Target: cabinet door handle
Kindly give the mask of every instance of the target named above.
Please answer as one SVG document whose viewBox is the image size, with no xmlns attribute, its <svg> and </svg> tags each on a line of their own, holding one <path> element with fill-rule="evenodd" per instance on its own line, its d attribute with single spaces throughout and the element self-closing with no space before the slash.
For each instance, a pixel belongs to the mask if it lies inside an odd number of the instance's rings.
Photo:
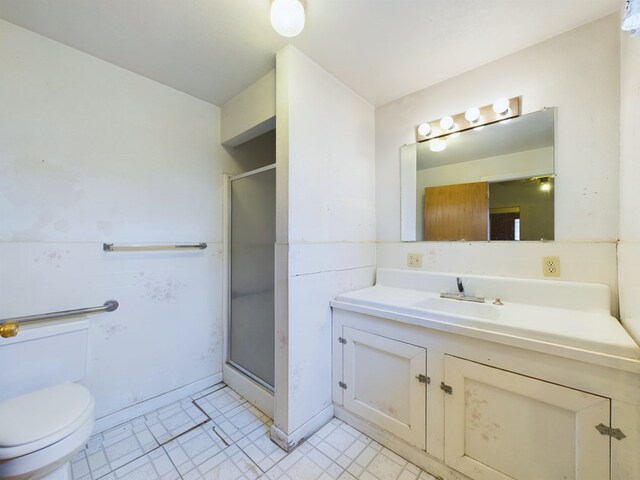
<svg viewBox="0 0 640 480">
<path fill-rule="evenodd" d="M 429 384 L 430 384 L 431 378 L 422 374 L 420 374 L 415 377 L 420 383 Z"/>
</svg>

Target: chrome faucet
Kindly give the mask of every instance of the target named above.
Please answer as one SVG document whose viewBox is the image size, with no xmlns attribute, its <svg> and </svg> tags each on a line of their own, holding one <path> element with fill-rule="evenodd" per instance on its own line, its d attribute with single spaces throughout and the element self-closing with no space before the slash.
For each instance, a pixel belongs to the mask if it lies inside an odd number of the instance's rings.
<svg viewBox="0 0 640 480">
<path fill-rule="evenodd" d="M 441 293 L 439 297 L 443 298 L 464 301 L 479 303 L 485 303 L 485 297 L 474 296 L 466 295 L 463 283 L 460 277 L 456 277 L 458 293 Z"/>
</svg>

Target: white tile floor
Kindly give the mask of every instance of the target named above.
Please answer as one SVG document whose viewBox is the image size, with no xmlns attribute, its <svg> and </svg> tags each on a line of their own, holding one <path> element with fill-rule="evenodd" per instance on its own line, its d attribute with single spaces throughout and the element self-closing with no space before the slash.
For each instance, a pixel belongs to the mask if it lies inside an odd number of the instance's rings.
<svg viewBox="0 0 640 480">
<path fill-rule="evenodd" d="M 179 480 L 253 480 L 257 479 L 308 480 L 435 480 L 435 478 L 341 421 L 334 419 L 293 452 L 287 454 L 274 444 L 269 437 L 272 420 L 223 383 L 202 392 L 94 436 L 89 441 L 86 448 L 72 459 L 72 472 L 75 480 Z"/>
</svg>

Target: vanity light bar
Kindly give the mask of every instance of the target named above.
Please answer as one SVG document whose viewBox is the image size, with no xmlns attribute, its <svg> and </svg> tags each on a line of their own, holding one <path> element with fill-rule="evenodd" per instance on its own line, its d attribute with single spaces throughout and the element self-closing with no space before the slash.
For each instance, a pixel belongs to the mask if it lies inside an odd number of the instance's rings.
<svg viewBox="0 0 640 480">
<path fill-rule="evenodd" d="M 495 103 L 478 108 L 473 107 L 462 113 L 450 117 L 447 116 L 442 119 L 420 124 L 415 129 L 417 142 L 423 142 L 455 133 L 473 129 L 482 126 L 520 116 L 520 97 L 498 99 Z M 509 107 L 503 113 L 499 113 L 507 102 Z M 480 117 L 475 121 L 471 121 L 467 118 L 474 118 L 478 112 Z M 473 114 L 474 115 L 467 115 L 467 111 Z M 453 125 L 450 124 L 453 119 Z"/>
</svg>

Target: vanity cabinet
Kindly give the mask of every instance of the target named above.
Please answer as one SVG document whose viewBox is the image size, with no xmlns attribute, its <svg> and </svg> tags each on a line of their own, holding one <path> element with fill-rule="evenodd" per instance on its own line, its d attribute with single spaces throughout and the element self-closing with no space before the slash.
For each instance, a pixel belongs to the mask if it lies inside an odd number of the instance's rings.
<svg viewBox="0 0 640 480">
<path fill-rule="evenodd" d="M 595 480 L 609 478 L 609 437 L 600 434 L 595 425 L 610 425 L 610 399 L 447 355 L 444 360 L 444 380 L 447 390 L 444 409 L 445 424 L 445 463 L 474 479 L 526 480 L 557 479 Z"/>
<path fill-rule="evenodd" d="M 425 449 L 426 407 L 426 349 L 410 344 L 344 326 L 340 340 L 343 346 L 343 380 L 340 386 L 343 391 L 343 405 L 350 411 L 385 430 L 403 439 L 408 443 L 421 449 Z"/>
<path fill-rule="evenodd" d="M 362 313 L 334 308 L 333 397 L 336 416 L 433 474 L 449 480 L 637 480 L 640 464 L 637 452 L 640 444 L 640 376 L 633 372 L 476 338 Z"/>
</svg>

